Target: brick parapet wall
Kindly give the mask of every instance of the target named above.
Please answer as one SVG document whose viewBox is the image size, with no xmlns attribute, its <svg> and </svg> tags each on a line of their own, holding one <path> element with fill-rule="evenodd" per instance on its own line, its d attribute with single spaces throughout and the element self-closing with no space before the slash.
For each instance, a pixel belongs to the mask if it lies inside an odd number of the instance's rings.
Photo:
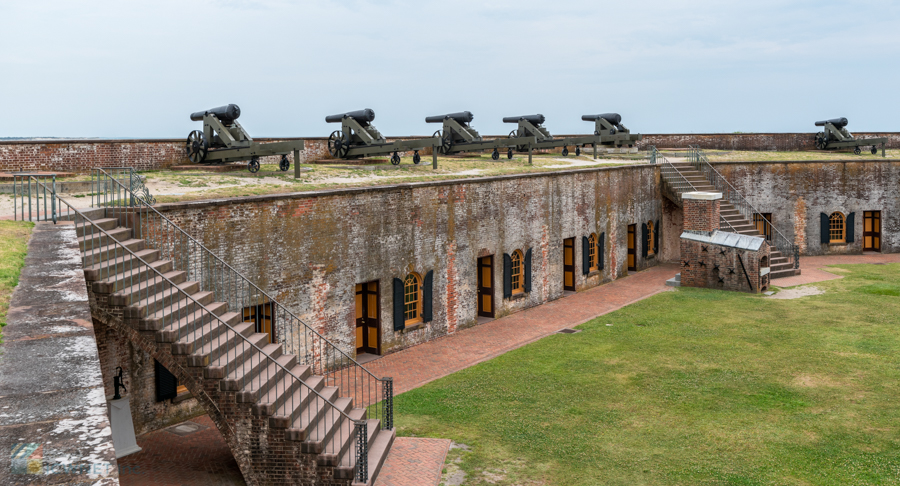
<svg viewBox="0 0 900 486">
<path fill-rule="evenodd" d="M 719 229 L 720 219 L 720 209 L 721 199 L 710 200 L 698 199 L 692 199 L 685 197 L 683 201 L 684 220 L 683 229 L 686 230 L 711 232 Z"/>
<path fill-rule="evenodd" d="M 184 139 L 88 140 L 72 140 L 14 141 L 0 141 L 0 171 L 40 170 L 70 172 L 85 172 L 94 167 L 109 167 L 126 166 L 144 170 L 159 169 L 188 162 L 184 155 Z M 774 150 L 785 151 L 813 149 L 813 133 L 744 133 L 740 134 L 645 134 L 637 146 L 643 148 L 653 145 L 659 148 L 686 148 L 690 145 L 697 145 L 705 149 L 738 150 Z M 254 140 L 265 142 L 288 140 L 304 140 L 307 148 L 301 153 L 302 163 L 327 157 L 327 139 L 319 137 L 303 138 L 262 138 Z M 900 133 L 894 132 L 853 134 L 858 138 L 875 137 L 888 137 L 888 148 L 900 148 Z M 389 140 L 427 138 L 422 136 L 388 138 Z M 276 163 L 277 157 L 262 158 L 264 163 Z M 575 135 L 556 135 L 561 138 Z M 485 139 L 498 138 L 486 135 Z M 427 150 L 422 155 L 430 154 Z"/>
<path fill-rule="evenodd" d="M 460 180 L 400 184 L 374 188 L 358 188 L 159 205 L 161 212 L 288 307 L 291 311 L 348 352 L 355 352 L 355 284 L 380 281 L 380 321 L 382 353 L 393 352 L 476 324 L 476 261 L 479 256 L 494 255 L 494 309 L 498 317 L 562 297 L 562 247 L 564 238 L 576 238 L 576 287 L 584 290 L 627 274 L 627 225 L 660 220 L 659 173 L 655 166 L 599 168 Z M 416 330 L 393 331 L 392 281 L 414 271 L 422 275 L 434 270 L 433 321 Z M 518 299 L 503 299 L 502 254 L 532 248 L 532 291 Z M 581 236 L 606 234 L 605 270 L 585 276 L 581 270 Z M 657 264 L 658 258 L 638 258 L 638 270 Z"/>
</svg>

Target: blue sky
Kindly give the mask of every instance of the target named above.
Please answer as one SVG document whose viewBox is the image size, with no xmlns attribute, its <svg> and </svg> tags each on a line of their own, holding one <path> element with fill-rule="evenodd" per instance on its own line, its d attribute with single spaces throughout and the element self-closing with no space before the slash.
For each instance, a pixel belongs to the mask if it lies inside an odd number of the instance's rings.
<svg viewBox="0 0 900 486">
<path fill-rule="evenodd" d="M 815 132 L 814 120 L 847 116 L 850 131 L 900 131 L 900 2 L 876 1 L 577 1 L 328 1 L 306 2 L 221 0 L 217 1 L 85 2 L 31 0 L 0 3 L 0 137 L 39 136 L 183 138 L 200 124 L 189 120 L 189 113 L 232 102 L 242 106 L 241 123 L 254 136 L 326 136 L 336 127 L 323 122 L 326 115 L 369 107 L 376 111 L 375 125 L 386 135 L 427 135 L 439 127 L 423 123 L 425 116 L 467 109 L 475 114 L 473 125 L 483 134 L 505 134 L 514 127 L 501 123 L 501 117 L 541 112 L 551 133 L 589 133 L 592 125 L 579 119 L 582 114 L 616 111 L 631 130 L 644 133 L 767 132 Z"/>
</svg>

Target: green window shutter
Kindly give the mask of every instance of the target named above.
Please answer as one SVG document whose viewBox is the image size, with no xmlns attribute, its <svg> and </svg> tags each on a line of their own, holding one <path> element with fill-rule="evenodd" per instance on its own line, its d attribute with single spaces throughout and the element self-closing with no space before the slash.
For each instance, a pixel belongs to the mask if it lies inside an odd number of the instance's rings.
<svg viewBox="0 0 900 486">
<path fill-rule="evenodd" d="M 422 314 L 423 322 L 428 322 L 432 321 L 433 315 L 433 269 L 426 274 L 424 278 L 423 289 L 423 303 Z"/>
<path fill-rule="evenodd" d="M 526 252 L 524 258 L 524 292 L 530 292 L 532 287 L 532 280 L 531 282 L 532 274 L 532 250 L 530 247 Z"/>
<path fill-rule="evenodd" d="M 590 272 L 589 267 L 590 267 L 589 250 L 589 241 L 588 237 L 584 236 L 582 238 L 582 272 L 585 276 Z"/>
<path fill-rule="evenodd" d="M 404 282 L 398 278 L 393 278 L 393 327 L 394 331 L 402 331 L 405 327 L 405 318 L 404 311 L 405 307 L 404 302 Z"/>
<path fill-rule="evenodd" d="M 658 253 L 659 249 L 659 240 L 660 226 L 660 222 L 658 219 L 655 223 L 654 230 L 654 254 Z"/>
<path fill-rule="evenodd" d="M 602 270 L 604 269 L 605 251 L 605 232 L 600 234 L 598 245 L 599 265 L 599 269 Z"/>
<path fill-rule="evenodd" d="M 830 241 L 830 223 L 829 216 L 824 213 L 820 213 L 820 242 L 823 244 L 828 244 Z"/>
<path fill-rule="evenodd" d="M 156 398 L 157 402 L 175 398 L 177 394 L 178 381 L 174 374 L 173 374 L 156 360 L 154 360 L 155 364 Z"/>
<path fill-rule="evenodd" d="M 847 243 L 851 243 L 854 242 L 855 232 L 855 212 L 851 212 L 846 218 L 845 224 L 846 240 Z"/>
<path fill-rule="evenodd" d="M 646 223 L 642 223 L 642 236 L 640 244 L 641 248 L 641 254 L 644 259 L 646 259 L 648 255 L 648 248 L 647 242 L 649 234 L 649 230 Z"/>
<path fill-rule="evenodd" d="M 511 281 L 512 264 L 511 260 L 511 256 L 508 254 L 503 254 L 503 294 L 504 298 L 510 298 L 512 294 Z"/>
</svg>

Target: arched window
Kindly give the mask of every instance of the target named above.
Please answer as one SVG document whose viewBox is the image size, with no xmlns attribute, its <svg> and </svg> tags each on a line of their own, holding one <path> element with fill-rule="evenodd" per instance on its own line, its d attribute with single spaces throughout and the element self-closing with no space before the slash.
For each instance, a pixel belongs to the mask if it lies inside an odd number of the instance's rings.
<svg viewBox="0 0 900 486">
<path fill-rule="evenodd" d="M 648 231 L 647 234 L 647 241 L 645 242 L 647 250 L 647 254 L 651 255 L 655 254 L 654 242 L 655 238 L 655 229 L 653 221 L 648 221 L 647 224 Z"/>
<path fill-rule="evenodd" d="M 512 294 L 522 293 L 524 291 L 523 278 L 523 264 L 524 258 L 521 250 L 515 250 L 511 256 L 511 284 Z"/>
<path fill-rule="evenodd" d="M 830 215 L 829 222 L 830 243 L 842 243 L 846 241 L 845 220 L 845 216 L 839 212 L 835 212 Z"/>
<path fill-rule="evenodd" d="M 593 272 L 598 270 L 599 264 L 598 243 L 598 239 L 597 235 L 592 233 L 589 237 L 588 242 L 588 252 L 589 272 Z"/>
<path fill-rule="evenodd" d="M 422 309 L 421 300 L 421 277 L 415 273 L 408 274 L 404 281 L 404 315 L 406 326 L 421 321 L 421 313 Z"/>
</svg>

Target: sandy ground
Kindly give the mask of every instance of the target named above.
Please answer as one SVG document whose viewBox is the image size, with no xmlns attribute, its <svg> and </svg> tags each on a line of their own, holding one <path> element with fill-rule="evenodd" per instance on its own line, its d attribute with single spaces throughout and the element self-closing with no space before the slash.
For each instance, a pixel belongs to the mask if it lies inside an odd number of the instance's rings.
<svg viewBox="0 0 900 486">
<path fill-rule="evenodd" d="M 544 168 L 558 168 L 581 167 L 612 163 L 623 164 L 642 164 L 647 162 L 643 159 L 594 159 L 582 156 L 578 158 L 554 158 L 553 161 L 566 162 L 563 164 L 541 166 Z"/>
<path fill-rule="evenodd" d="M 791 299 L 795 299 L 807 296 L 824 294 L 826 291 L 814 286 L 802 286 L 782 290 L 771 296 L 765 297 L 769 299 L 778 299 L 782 300 Z"/>
</svg>

